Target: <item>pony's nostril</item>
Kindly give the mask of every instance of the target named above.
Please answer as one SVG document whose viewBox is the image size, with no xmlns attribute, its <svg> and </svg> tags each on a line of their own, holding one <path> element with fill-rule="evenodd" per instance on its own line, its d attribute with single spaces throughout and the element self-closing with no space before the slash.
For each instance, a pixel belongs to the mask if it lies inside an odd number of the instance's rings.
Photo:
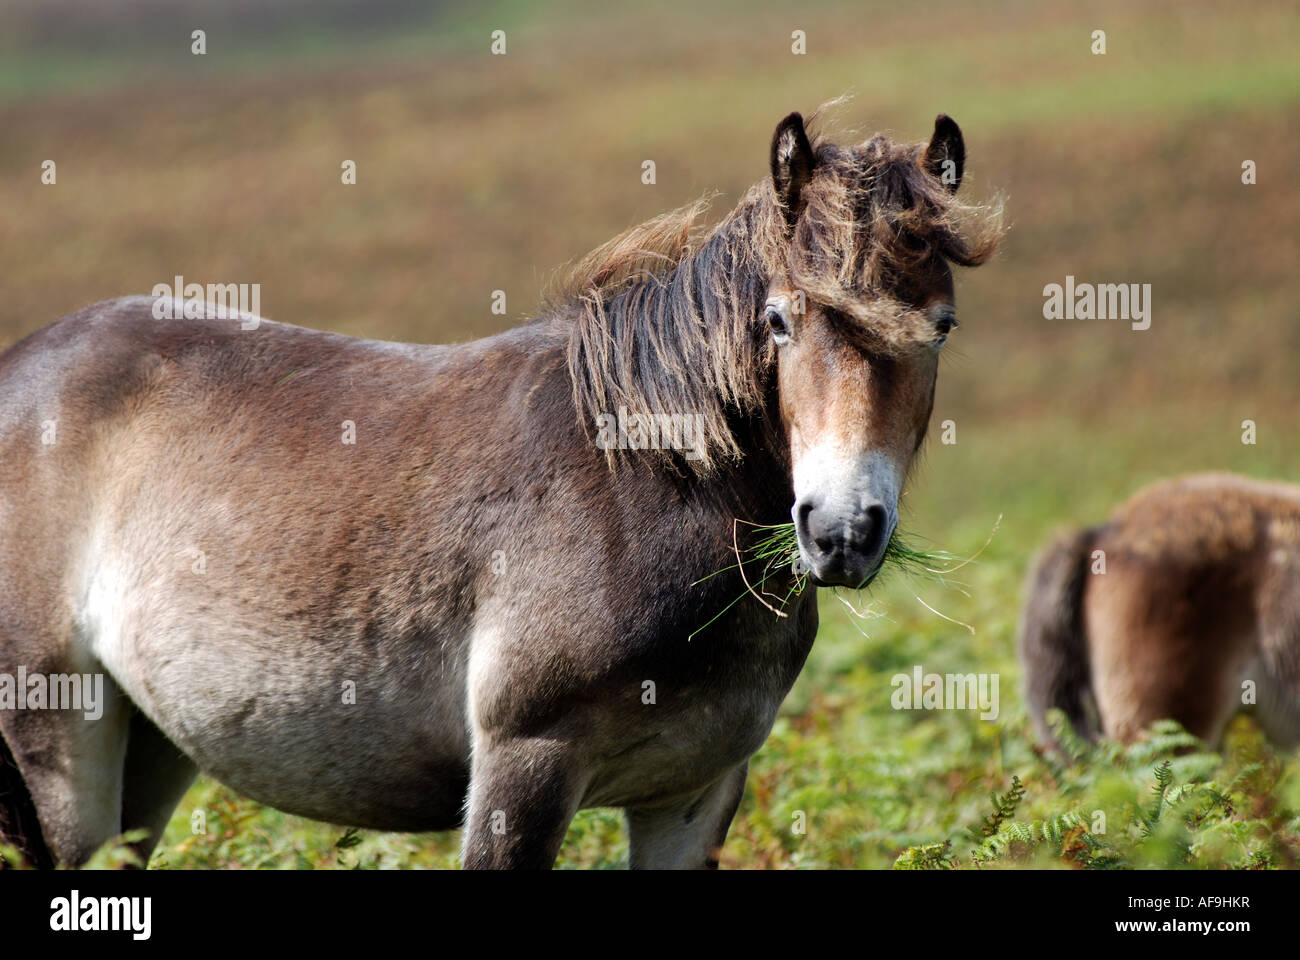
<svg viewBox="0 0 1300 960">
<path fill-rule="evenodd" d="M 884 546 L 884 540 L 887 534 L 887 514 L 883 505 L 873 504 L 867 508 L 856 530 L 858 542 L 857 546 L 866 555 L 873 556 L 882 550 Z"/>
<path fill-rule="evenodd" d="M 874 552 L 882 546 L 881 542 L 885 534 L 887 523 L 887 516 L 883 505 L 876 504 L 869 507 L 866 512 L 869 526 L 869 530 L 867 547 L 870 552 Z"/>
<path fill-rule="evenodd" d="M 802 541 L 807 542 L 813 540 L 812 517 L 814 507 L 809 501 L 802 501 L 796 504 L 794 515 L 797 534 Z"/>
<path fill-rule="evenodd" d="M 794 513 L 798 535 L 807 548 L 823 556 L 829 555 L 837 549 L 833 531 L 825 525 L 825 517 L 817 515 L 815 505 L 810 500 L 797 503 Z"/>
<path fill-rule="evenodd" d="M 812 504 L 806 501 L 802 501 L 796 505 L 796 523 L 800 531 L 806 531 L 808 528 L 808 522 L 813 509 Z"/>
<path fill-rule="evenodd" d="M 873 504 L 867 508 L 849 524 L 846 540 L 850 548 L 867 556 L 874 556 L 884 547 L 883 541 L 887 533 L 887 514 L 882 504 Z"/>
</svg>

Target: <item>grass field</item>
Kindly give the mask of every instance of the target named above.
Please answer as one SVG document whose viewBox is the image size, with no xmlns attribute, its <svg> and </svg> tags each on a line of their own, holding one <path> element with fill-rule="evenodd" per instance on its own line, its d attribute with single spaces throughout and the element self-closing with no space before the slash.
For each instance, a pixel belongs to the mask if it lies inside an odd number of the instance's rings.
<svg viewBox="0 0 1300 960">
<path fill-rule="evenodd" d="M 18 2 L 0 48 L 0 346 L 94 300 L 147 290 L 172 278 L 262 284 L 262 311 L 271 318 L 363 336 L 429 341 L 468 340 L 528 317 L 551 271 L 633 223 L 717 189 L 719 213 L 765 172 L 768 137 L 780 116 L 852 92 L 828 125 L 842 140 L 881 129 L 921 140 L 940 110 L 963 124 L 973 194 L 1004 197 L 1011 230 L 997 260 L 958 279 L 960 328 L 941 373 L 932 439 L 908 490 L 904 523 L 915 537 L 965 557 L 989 545 L 951 587 L 893 576 L 864 596 L 822 596 L 822 629 L 808 665 L 759 755 L 722 861 L 728 867 L 865 867 L 957 865 L 1288 867 L 1300 856 L 1300 761 L 1270 749 L 1244 716 L 1214 753 L 1169 729 L 1128 751 L 1106 745 L 1057 760 L 1031 750 L 1013 648 L 1029 558 L 1054 529 L 1099 520 L 1151 479 L 1204 468 L 1300 480 L 1299 196 L 1291 173 L 1300 166 L 1300 17 L 1285 3 L 967 3 L 923 15 L 909 5 L 811 3 L 792 15 L 778 4 L 662 5 L 614 14 L 595 4 L 561 3 L 542 19 L 523 4 L 438 5 L 416 16 L 382 4 L 391 21 L 360 32 L 343 15 L 267 26 L 239 18 L 149 17 L 99 43 L 93 23 L 62 29 Z M 283 815 L 201 780 L 175 815 L 154 867 L 453 867 L 458 837 L 356 833 Z M 1136 333 L 1123 321 L 1044 321 L 1041 289 L 1065 278 L 1153 284 L 1152 328 Z M 918 664 L 926 671 L 998 674 L 1001 714 L 991 723 L 964 711 L 894 711 L 890 679 Z M 628 856 L 619 814 L 602 810 L 580 814 L 561 852 L 562 867 L 621 866 Z M 188 55 L 190 23 L 212 23 L 205 57 Z M 505 29 L 509 54 L 489 56 L 488 33 Z M 957 443 L 938 443 L 937 423 L 954 420 Z M 508 317 L 489 311 L 495 289 L 508 292 Z M 808 54 L 790 54 L 793 29 L 807 31 Z M 340 185 L 340 163 L 357 162 L 357 185 Z M 1107 54 L 1089 53 L 1094 29 L 1107 31 Z M 41 184 L 41 163 L 57 161 L 57 185 Z M 1241 443 L 1242 420 L 1257 422 L 1258 443 Z M 644 159 L 656 160 L 657 183 L 640 183 Z M 1244 160 L 1257 163 L 1258 184 L 1240 182 Z M 993 815 L 992 837 L 971 837 Z"/>
</svg>

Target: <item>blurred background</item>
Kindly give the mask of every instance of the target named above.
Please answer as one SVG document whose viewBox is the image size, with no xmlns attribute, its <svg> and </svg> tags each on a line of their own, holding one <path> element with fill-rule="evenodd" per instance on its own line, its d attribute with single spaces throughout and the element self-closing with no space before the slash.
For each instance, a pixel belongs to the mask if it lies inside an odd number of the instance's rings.
<svg viewBox="0 0 1300 960">
<path fill-rule="evenodd" d="M 825 126 L 835 140 L 861 140 L 880 129 L 907 141 L 927 138 L 936 113 L 951 113 L 966 134 L 968 196 L 1004 199 L 1010 231 L 996 261 L 958 276 L 959 329 L 943 363 L 930 445 L 911 482 L 904 525 L 932 545 L 966 555 L 994 536 L 958 589 L 893 580 L 851 603 L 871 614 L 864 622 L 827 593 L 818 647 L 755 771 L 724 865 L 886 866 L 909 844 L 941 842 L 969 824 L 1013 772 L 1034 786 L 1025 802 L 1056 810 L 1067 792 L 1026 747 L 1013 638 L 1028 558 L 1054 528 L 1097 521 L 1147 481 L 1188 470 L 1221 469 L 1300 482 L 1300 279 L 1300 190 L 1300 21 L 1294 3 L 1130 2 L 778 3 L 417 2 L 413 0 L 0 0 L 0 347 L 92 301 L 143 292 L 178 275 L 197 282 L 261 283 L 261 313 L 273 319 L 367 337 L 461 342 L 528 318 L 551 272 L 634 223 L 715 190 L 719 217 L 766 171 L 769 136 L 780 117 L 850 93 Z M 325 866 L 356 857 L 376 865 L 449 865 L 456 838 L 379 838 L 337 850 L 328 828 L 282 817 L 203 781 L 179 814 L 159 864 Z M 928 670 L 1000 673 L 1002 717 L 891 712 L 889 677 L 920 663 Z M 1090 283 L 1151 283 L 1152 327 L 1135 333 L 1124 320 L 1044 320 L 1043 287 L 1069 275 Z M 615 814 L 598 810 L 574 825 L 563 863 L 617 865 L 625 854 Z M 196 803 L 230 821 L 229 835 L 191 837 L 185 817 Z M 791 835 L 791 810 L 810 814 L 808 834 Z M 956 444 L 937 443 L 942 420 L 956 422 Z M 356 186 L 339 183 L 343 161 L 356 161 Z M 490 312 L 495 289 L 507 291 L 507 316 Z M 1257 443 L 1242 444 L 1242 420 L 1256 421 Z M 489 53 L 494 30 L 505 31 L 506 55 Z M 43 161 L 57 163 L 57 184 L 42 184 Z M 791 53 L 793 30 L 806 33 L 806 54 Z M 202 29 L 207 53 L 191 54 L 192 31 Z M 656 183 L 642 184 L 642 161 L 656 162 Z M 1245 160 L 1257 164 L 1257 184 L 1241 183 Z M 1092 54 L 1094 30 L 1105 30 L 1106 54 Z"/>
</svg>

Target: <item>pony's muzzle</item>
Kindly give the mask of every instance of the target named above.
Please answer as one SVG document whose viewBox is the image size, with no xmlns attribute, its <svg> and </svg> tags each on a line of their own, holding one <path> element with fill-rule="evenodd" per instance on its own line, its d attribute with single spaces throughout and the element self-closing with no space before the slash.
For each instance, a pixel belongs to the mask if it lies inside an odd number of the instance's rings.
<svg viewBox="0 0 1300 960">
<path fill-rule="evenodd" d="M 858 587 L 864 586 L 875 576 L 882 564 L 894 522 L 888 509 L 880 501 L 867 501 L 857 510 L 847 510 L 821 502 L 815 496 L 797 500 L 792 512 L 799 544 L 800 556 L 818 585 Z"/>
</svg>

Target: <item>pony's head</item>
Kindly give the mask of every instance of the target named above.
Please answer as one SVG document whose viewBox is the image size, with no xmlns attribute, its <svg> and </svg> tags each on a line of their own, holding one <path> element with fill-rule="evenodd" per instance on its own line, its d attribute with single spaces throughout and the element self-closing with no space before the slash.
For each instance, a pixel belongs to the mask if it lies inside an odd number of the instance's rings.
<svg viewBox="0 0 1300 960">
<path fill-rule="evenodd" d="M 797 112 L 779 123 L 771 145 L 771 179 L 789 238 L 787 262 L 770 276 L 762 317 L 775 351 L 781 422 L 789 442 L 795 498 L 792 510 L 801 561 L 820 584 L 861 586 L 877 574 L 897 523 L 899 495 L 931 415 L 940 351 L 958 323 L 951 264 L 976 265 L 991 255 L 998 235 L 992 224 L 974 241 L 964 235 L 956 220 L 963 209 L 953 198 L 962 181 L 965 153 L 962 135 L 953 119 L 940 115 L 929 144 L 899 145 L 879 135 L 859 146 L 813 145 Z"/>
<path fill-rule="evenodd" d="M 788 455 L 795 498 L 792 510 L 802 561 L 818 583 L 861 586 L 878 571 L 897 521 L 899 496 L 931 414 L 940 349 L 957 324 L 951 265 L 977 265 L 992 255 L 1001 231 L 997 212 L 964 204 L 955 197 L 963 175 L 964 145 L 956 123 L 940 115 L 929 144 L 897 144 L 880 134 L 852 148 L 815 141 L 796 112 L 779 123 L 771 145 L 771 177 L 756 185 L 722 223 L 701 236 L 693 228 L 704 204 L 695 204 L 632 229 L 589 255 L 570 274 L 555 310 L 572 318 L 568 358 L 576 406 L 585 428 L 602 425 L 604 450 L 613 465 L 617 448 L 641 449 L 705 478 L 723 461 L 737 463 L 750 452 L 734 430 L 738 414 L 758 423 Z M 616 410 L 621 423 L 655 424 L 660 416 L 677 416 L 692 427 L 688 450 L 662 443 L 663 429 L 648 444 L 641 429 L 629 444 L 607 442 Z"/>
</svg>

